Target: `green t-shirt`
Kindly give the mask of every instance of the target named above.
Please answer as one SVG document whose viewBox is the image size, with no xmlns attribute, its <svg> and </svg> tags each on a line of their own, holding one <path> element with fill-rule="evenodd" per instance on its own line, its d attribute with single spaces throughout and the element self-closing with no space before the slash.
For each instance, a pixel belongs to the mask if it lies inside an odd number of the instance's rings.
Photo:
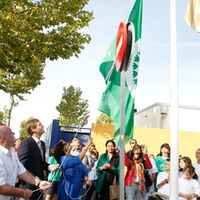
<svg viewBox="0 0 200 200">
<path fill-rule="evenodd" d="M 165 169 L 166 159 L 168 158 L 164 158 L 161 156 L 159 156 L 155 158 L 156 165 L 157 167 L 158 173 L 166 171 Z"/>
<path fill-rule="evenodd" d="M 60 181 L 61 173 L 59 168 L 54 171 L 49 173 L 48 178 L 49 181 Z M 52 155 L 49 159 L 48 163 L 51 165 L 53 164 L 54 165 L 59 163 L 57 161 Z"/>
</svg>

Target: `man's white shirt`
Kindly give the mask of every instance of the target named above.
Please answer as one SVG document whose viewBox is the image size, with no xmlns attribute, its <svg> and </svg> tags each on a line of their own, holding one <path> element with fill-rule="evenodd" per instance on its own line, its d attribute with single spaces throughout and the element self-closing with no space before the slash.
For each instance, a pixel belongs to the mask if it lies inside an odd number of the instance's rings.
<svg viewBox="0 0 200 200">
<path fill-rule="evenodd" d="M 15 186 L 16 181 L 17 177 L 25 172 L 27 171 L 19 160 L 17 155 L 15 152 L 13 147 L 9 150 L 6 148 L 0 145 L 0 186 L 7 184 L 13 186 Z M 1 195 L 0 196 L 0 200 L 9 200 L 10 198 L 9 196 Z"/>
</svg>

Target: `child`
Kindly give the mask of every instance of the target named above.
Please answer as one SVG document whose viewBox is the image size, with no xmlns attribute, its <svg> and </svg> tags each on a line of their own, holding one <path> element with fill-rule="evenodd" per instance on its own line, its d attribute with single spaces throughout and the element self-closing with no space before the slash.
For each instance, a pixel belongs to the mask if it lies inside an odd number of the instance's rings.
<svg viewBox="0 0 200 200">
<path fill-rule="evenodd" d="M 191 159 L 188 157 L 181 157 L 179 160 L 179 179 L 182 175 L 183 177 L 183 172 L 188 166 L 192 165 Z"/>
<path fill-rule="evenodd" d="M 170 173 L 170 159 L 166 159 L 165 170 L 165 171 L 159 173 L 157 179 L 157 185 L 156 185 L 158 189 L 158 192 L 165 195 L 169 196 L 169 189 Z"/>
<path fill-rule="evenodd" d="M 190 165 L 191 166 L 186 167 L 181 178 L 179 178 L 179 194 L 178 200 L 194 200 L 199 196 L 200 192 L 200 187 L 197 181 L 197 180 L 194 179 L 195 173 L 195 169 L 194 167 Z"/>
<path fill-rule="evenodd" d="M 45 200 L 49 200 L 54 199 L 52 200 L 57 200 L 57 190 L 60 179 L 60 174 L 59 163 L 61 156 L 65 155 L 64 149 L 66 144 L 65 141 L 61 140 L 51 149 L 51 157 L 49 159 L 48 163 L 51 164 L 57 165 L 58 166 L 54 168 L 56 169 L 50 173 L 49 172 L 48 181 L 52 181 L 52 185 L 51 188 L 46 191 L 46 196 Z"/>
</svg>

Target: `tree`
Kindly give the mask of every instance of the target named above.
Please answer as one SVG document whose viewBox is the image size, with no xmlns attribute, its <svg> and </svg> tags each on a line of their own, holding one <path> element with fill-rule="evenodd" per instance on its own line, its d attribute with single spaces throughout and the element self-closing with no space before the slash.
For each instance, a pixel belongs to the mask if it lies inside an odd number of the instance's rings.
<svg viewBox="0 0 200 200">
<path fill-rule="evenodd" d="M 113 121 L 110 117 L 103 113 L 101 113 L 98 117 L 96 121 L 96 123 L 105 124 L 113 124 Z"/>
<path fill-rule="evenodd" d="M 2 125 L 6 124 L 8 117 L 8 110 L 5 106 L 3 109 L 3 111 L 0 111 L 0 125 Z"/>
<path fill-rule="evenodd" d="M 80 33 L 79 30 L 89 25 L 89 23 L 93 18 L 93 13 L 86 10 L 84 8 L 88 3 L 89 0 L 72 0 L 68 1 L 64 0 L 58 0 L 54 1 L 50 0 L 10 0 L 6 1 L 0 1 L 0 14 L 1 18 L 0 23 L 0 69 L 14 73 L 20 73 L 22 69 L 27 68 L 30 64 L 35 67 L 39 64 L 44 64 L 46 59 L 55 60 L 59 58 L 67 59 L 74 55 L 78 57 L 79 52 L 84 48 L 84 44 L 89 42 L 91 38 L 88 34 Z"/>
<path fill-rule="evenodd" d="M 22 94 L 28 94 L 38 86 L 43 78 L 43 72 L 46 59 L 55 60 L 59 58 L 68 59 L 72 56 L 78 56 L 78 55 L 84 47 L 84 43 L 88 43 L 91 39 L 88 34 L 80 33 L 80 29 L 88 26 L 93 17 L 93 13 L 84 9 L 89 0 L 73 0 L 69 1 L 63 0 L 58 0 L 54 1 L 50 0 L 31 0 L 27 1 L 21 0 L 9 0 L 7 1 L 0 1 L 0 17 L 1 15 L 0 25 L 0 89 L 9 94 L 11 99 L 10 104 L 7 124 L 10 124 L 11 115 L 13 107 L 17 105 L 19 100 L 24 100 Z"/>
<path fill-rule="evenodd" d="M 7 108 L 8 115 L 6 124 L 9 126 L 10 125 L 11 115 L 13 108 L 13 107 L 18 105 L 18 101 L 15 99 L 18 98 L 18 100 L 24 100 L 23 94 L 30 94 L 32 89 L 33 90 L 40 84 L 42 79 L 44 78 L 43 75 L 43 71 L 44 67 L 43 65 L 33 66 L 29 65 L 29 67 L 22 69 L 20 73 L 18 74 L 17 74 L 0 69 L 0 89 L 9 94 L 10 96 L 10 105 L 8 109 Z"/>
<path fill-rule="evenodd" d="M 72 86 L 70 86 L 70 87 L 66 89 L 64 86 L 63 91 L 65 92 L 63 92 L 60 104 L 56 107 L 56 108 L 60 115 L 58 119 L 60 120 L 60 124 L 65 126 L 69 126 L 73 127 L 76 126 L 81 127 L 85 126 L 88 122 L 89 115 L 88 106 L 88 101 L 87 99 L 83 99 L 81 98 L 82 92 L 80 88 L 75 88 Z"/>
<path fill-rule="evenodd" d="M 20 127 L 20 132 L 19 130 L 20 134 L 20 139 L 23 140 L 29 137 L 30 137 L 30 136 L 26 130 L 26 126 L 27 122 L 33 119 L 33 117 L 29 117 L 28 119 L 21 122 Z"/>
<path fill-rule="evenodd" d="M 4 114 L 1 110 L 0 112 L 0 125 L 6 124 L 5 123 Z"/>
</svg>

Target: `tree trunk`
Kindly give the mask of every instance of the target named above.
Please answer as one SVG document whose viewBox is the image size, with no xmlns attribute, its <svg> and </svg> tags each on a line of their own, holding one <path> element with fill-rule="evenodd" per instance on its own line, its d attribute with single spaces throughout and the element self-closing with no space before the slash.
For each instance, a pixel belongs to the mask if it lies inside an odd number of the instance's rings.
<svg viewBox="0 0 200 200">
<path fill-rule="evenodd" d="M 10 94 L 10 108 L 8 110 L 8 116 L 7 125 L 10 126 L 11 116 L 12 111 L 14 106 L 15 101 L 14 100 L 14 95 Z"/>
</svg>

